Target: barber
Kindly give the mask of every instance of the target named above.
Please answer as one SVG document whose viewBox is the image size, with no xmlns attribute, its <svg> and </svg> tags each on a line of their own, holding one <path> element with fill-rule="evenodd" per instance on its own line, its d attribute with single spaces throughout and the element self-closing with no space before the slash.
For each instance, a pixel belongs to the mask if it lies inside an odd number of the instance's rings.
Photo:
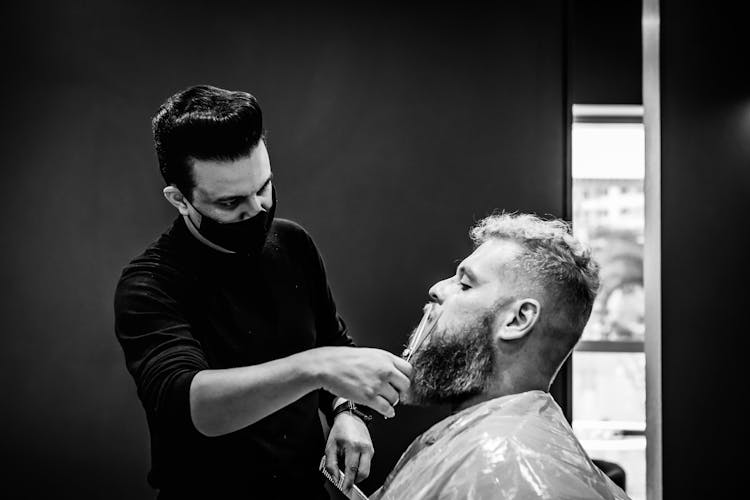
<svg viewBox="0 0 750 500">
<path fill-rule="evenodd" d="M 335 305 L 318 250 L 307 232 L 296 223 L 275 217 L 276 195 L 264 134 L 261 107 L 251 94 L 197 85 L 168 98 L 153 119 L 153 134 L 161 173 L 165 181 L 164 196 L 180 213 L 170 228 L 125 267 L 115 292 L 115 330 L 146 415 L 151 439 L 151 468 L 147 481 L 159 491 L 159 498 L 327 498 L 317 466 L 325 453 L 328 471 L 345 470 L 345 487 L 368 476 L 373 447 L 365 422 L 369 408 L 389 418 L 409 383 L 410 365 L 395 355 L 379 349 L 355 348 Z M 318 409 L 329 418 L 330 432 L 326 443 Z"/>
</svg>

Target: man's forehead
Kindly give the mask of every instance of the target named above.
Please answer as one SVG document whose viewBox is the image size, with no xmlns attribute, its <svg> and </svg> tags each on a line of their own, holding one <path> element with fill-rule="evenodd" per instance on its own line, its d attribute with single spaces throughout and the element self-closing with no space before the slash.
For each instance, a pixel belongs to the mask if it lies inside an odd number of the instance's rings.
<svg viewBox="0 0 750 500">
<path fill-rule="evenodd" d="M 465 268 L 479 278 L 490 279 L 494 277 L 499 277 L 506 265 L 511 262 L 521 253 L 522 249 L 521 245 L 513 240 L 496 238 L 492 238 L 483 243 L 478 247 L 463 261 L 459 267 Z"/>
</svg>

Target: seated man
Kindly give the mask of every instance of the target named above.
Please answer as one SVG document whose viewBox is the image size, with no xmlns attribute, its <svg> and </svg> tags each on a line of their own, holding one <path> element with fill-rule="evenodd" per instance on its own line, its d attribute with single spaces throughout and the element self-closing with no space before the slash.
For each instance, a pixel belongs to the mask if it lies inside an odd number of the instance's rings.
<svg viewBox="0 0 750 500">
<path fill-rule="evenodd" d="M 431 287 L 433 331 L 416 349 L 411 360 L 414 369 L 409 400 L 413 404 L 448 403 L 454 408 L 452 415 L 432 427 L 409 446 L 384 484 L 372 497 L 379 500 L 458 499 L 628 499 L 624 492 L 607 478 L 592 462 L 575 437 L 562 412 L 548 392 L 555 375 L 576 344 L 589 317 L 598 286 L 598 268 L 587 249 L 569 234 L 567 225 L 561 221 L 545 221 L 528 214 L 510 215 L 493 215 L 479 222 L 470 232 L 477 249 L 457 267 L 457 274 Z"/>
</svg>

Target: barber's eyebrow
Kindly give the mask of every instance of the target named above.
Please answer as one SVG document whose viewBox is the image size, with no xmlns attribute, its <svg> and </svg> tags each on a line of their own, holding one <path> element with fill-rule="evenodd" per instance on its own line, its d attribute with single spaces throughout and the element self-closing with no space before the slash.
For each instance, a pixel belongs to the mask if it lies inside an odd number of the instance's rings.
<svg viewBox="0 0 750 500">
<path fill-rule="evenodd" d="M 229 195 L 231 196 L 226 196 L 218 198 L 213 200 L 215 202 L 220 202 L 231 201 L 240 199 L 245 198 L 244 196 L 240 195 Z"/>
<path fill-rule="evenodd" d="M 271 183 L 271 182 L 273 178 L 273 173 L 270 173 L 268 179 L 266 180 L 258 191 L 259 192 L 266 188 L 269 183 Z"/>
<path fill-rule="evenodd" d="M 244 195 L 227 195 L 229 196 L 224 196 L 213 200 L 214 203 L 229 201 L 246 198 Z M 260 188 L 257 192 L 259 193 L 264 190 L 273 179 L 273 173 L 271 173 L 267 179 Z"/>
</svg>

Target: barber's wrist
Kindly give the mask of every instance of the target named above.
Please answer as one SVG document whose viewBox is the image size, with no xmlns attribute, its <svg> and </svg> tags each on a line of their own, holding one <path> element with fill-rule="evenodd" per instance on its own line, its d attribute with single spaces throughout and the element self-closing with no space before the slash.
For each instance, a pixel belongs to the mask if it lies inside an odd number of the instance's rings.
<svg viewBox="0 0 750 500">
<path fill-rule="evenodd" d="M 324 389 L 325 382 L 324 380 L 326 373 L 319 359 L 322 348 L 314 348 L 293 355 L 289 358 L 295 358 L 293 363 L 301 373 L 304 380 L 314 386 L 314 389 Z"/>
<path fill-rule="evenodd" d="M 372 420 L 372 416 L 366 407 L 357 405 L 348 400 L 344 400 L 340 404 L 336 405 L 333 411 L 332 420 L 335 420 L 340 414 L 347 414 L 358 418 L 363 421 L 367 425 Z"/>
</svg>

